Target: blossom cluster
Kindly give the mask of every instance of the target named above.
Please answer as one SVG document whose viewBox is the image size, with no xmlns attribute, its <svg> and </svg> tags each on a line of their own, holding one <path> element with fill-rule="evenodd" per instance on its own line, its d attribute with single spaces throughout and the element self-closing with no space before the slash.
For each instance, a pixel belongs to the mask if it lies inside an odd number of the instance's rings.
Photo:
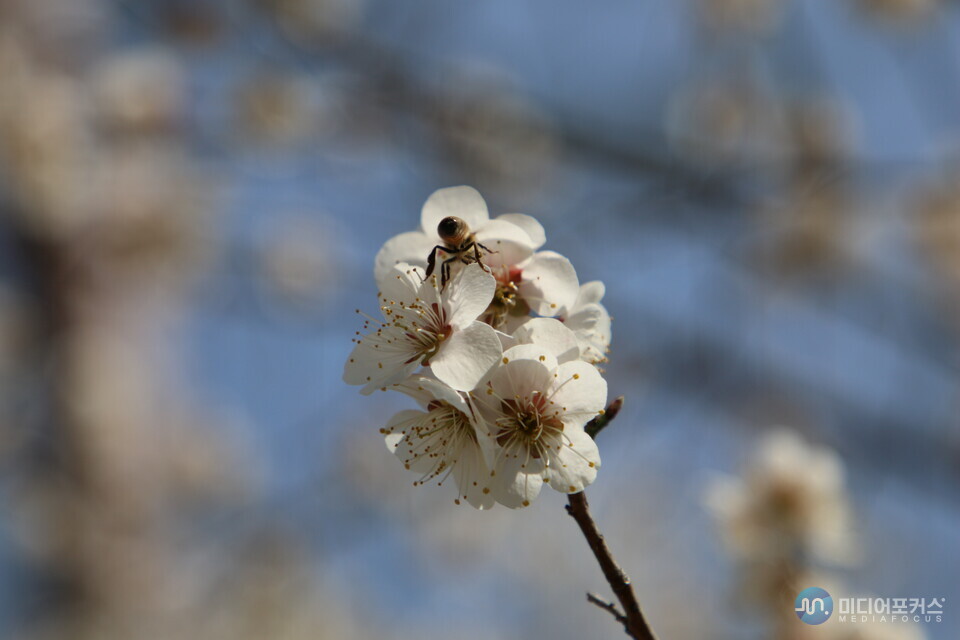
<svg viewBox="0 0 960 640">
<path fill-rule="evenodd" d="M 369 394 L 377 390 L 397 390 L 413 398 L 421 409 L 400 411 L 382 429 L 388 447 L 407 468 L 421 475 L 414 485 L 454 478 L 460 498 L 479 509 L 491 508 L 498 502 L 513 509 L 529 505 L 545 483 L 564 494 L 580 492 L 595 479 L 600 463 L 598 448 L 583 428 L 606 406 L 607 385 L 596 365 L 604 361 L 610 342 L 610 316 L 601 303 L 605 288 L 600 281 L 581 285 L 570 261 L 558 253 L 540 250 L 546 240 L 543 228 L 531 215 L 505 214 L 491 219 L 482 196 L 469 186 L 440 189 L 430 196 L 422 209 L 420 229 L 390 238 L 375 257 L 375 270 L 381 318 L 368 316 L 344 367 L 344 380 Z"/>
</svg>

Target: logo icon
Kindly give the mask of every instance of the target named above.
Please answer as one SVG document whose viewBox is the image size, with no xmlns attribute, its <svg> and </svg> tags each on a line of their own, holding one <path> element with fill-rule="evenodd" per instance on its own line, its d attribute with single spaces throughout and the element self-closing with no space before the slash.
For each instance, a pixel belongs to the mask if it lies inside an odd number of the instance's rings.
<svg viewBox="0 0 960 640">
<path fill-rule="evenodd" d="M 833 613 L 834 606 L 833 599 L 827 591 L 818 587 L 810 587 L 800 592 L 795 601 L 795 611 L 799 619 L 806 624 L 815 625 L 823 624 Z"/>
</svg>

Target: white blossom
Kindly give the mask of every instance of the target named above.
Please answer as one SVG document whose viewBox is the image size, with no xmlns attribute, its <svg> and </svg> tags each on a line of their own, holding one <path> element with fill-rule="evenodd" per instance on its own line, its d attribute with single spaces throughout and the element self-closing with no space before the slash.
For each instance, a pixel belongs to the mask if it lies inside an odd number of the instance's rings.
<svg viewBox="0 0 960 640">
<path fill-rule="evenodd" d="M 399 458 L 406 468 L 420 473 L 422 477 L 413 484 L 419 485 L 435 480 L 441 485 L 452 474 L 458 489 L 458 505 L 461 498 L 478 509 L 491 509 L 495 503 L 491 488 L 491 476 L 478 440 L 473 409 L 463 394 L 431 377 L 416 375 L 392 387 L 416 399 L 424 410 L 405 410 L 394 415 L 382 431 L 388 448 Z"/>
<path fill-rule="evenodd" d="M 851 530 L 851 518 L 844 482 L 842 462 L 830 449 L 805 444 L 793 431 L 778 429 L 765 436 L 742 477 L 720 477 L 713 481 L 706 494 L 706 503 L 719 522 L 725 542 L 735 555 L 753 561 L 792 557 L 798 552 L 815 559 L 840 564 L 855 560 Z"/>
<path fill-rule="evenodd" d="M 560 364 L 549 350 L 537 344 L 522 344 L 506 350 L 501 362 L 471 396 L 479 410 L 481 442 L 493 473 L 493 494 L 497 501 L 511 508 L 526 506 L 538 495 L 544 481 L 563 494 L 580 492 L 595 479 L 600 463 L 599 453 L 595 443 L 584 431 L 585 423 L 602 412 L 606 402 L 607 385 L 595 367 L 578 359 Z"/>
<path fill-rule="evenodd" d="M 356 344 L 344 366 L 344 379 L 348 384 L 365 385 L 361 393 L 368 394 L 374 390 L 398 382 L 412 373 L 421 365 L 428 367 L 438 379 L 458 390 L 472 390 L 490 368 L 499 360 L 502 350 L 498 336 L 490 326 L 476 320 L 489 304 L 495 289 L 494 278 L 478 265 L 470 265 L 442 289 L 435 274 L 425 279 L 419 270 L 400 263 L 393 269 L 393 278 L 385 278 L 379 295 L 384 321 L 369 318 L 365 328 L 369 331 L 355 340 Z"/>
<path fill-rule="evenodd" d="M 580 348 L 581 359 L 594 364 L 605 362 L 611 339 L 611 319 L 606 309 L 601 303 L 606 289 L 601 281 L 592 281 L 580 286 L 575 302 L 561 314 L 561 319 L 574 333 Z"/>
</svg>

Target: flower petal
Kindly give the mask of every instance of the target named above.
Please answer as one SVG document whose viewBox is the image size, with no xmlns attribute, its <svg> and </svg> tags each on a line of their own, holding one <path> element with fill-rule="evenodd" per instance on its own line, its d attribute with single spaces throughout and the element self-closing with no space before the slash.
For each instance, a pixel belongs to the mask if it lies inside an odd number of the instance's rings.
<svg viewBox="0 0 960 640">
<path fill-rule="evenodd" d="M 472 412 L 466 400 L 461 393 L 433 377 L 429 372 L 412 375 L 400 382 L 392 385 L 391 389 L 401 392 L 412 398 L 425 408 L 434 400 L 441 400 L 458 409 L 469 416 Z"/>
<path fill-rule="evenodd" d="M 572 361 L 560 365 L 557 369 L 551 396 L 554 402 L 563 408 L 561 418 L 565 425 L 582 426 L 600 412 L 606 406 L 607 384 L 595 366 L 582 361 Z"/>
<path fill-rule="evenodd" d="M 444 293 L 447 298 L 445 305 L 449 312 L 449 322 L 455 329 L 467 326 L 473 322 L 486 310 L 493 298 L 496 288 L 496 279 L 477 264 L 471 264 L 462 270 L 460 274 L 447 284 Z"/>
<path fill-rule="evenodd" d="M 535 313 L 542 316 L 558 316 L 572 308 L 579 292 L 579 284 L 575 270 L 568 259 L 554 252 L 539 252 L 533 256 L 529 263 L 524 267 L 519 287 L 521 295 Z"/>
<path fill-rule="evenodd" d="M 439 241 L 435 234 L 429 235 L 419 231 L 400 233 L 386 242 L 381 248 L 375 257 L 374 274 L 378 287 L 382 287 L 382 281 L 391 271 L 396 264 L 402 262 L 425 269 L 428 257 L 433 248 Z"/>
<path fill-rule="evenodd" d="M 510 348 L 503 355 L 502 364 L 491 372 L 490 381 L 494 395 L 489 395 L 485 392 L 477 394 L 478 401 L 496 413 L 501 399 L 511 399 L 516 396 L 529 397 L 534 391 L 544 394 L 554 380 L 553 371 L 557 367 L 555 357 L 541 346 L 527 344 Z"/>
<path fill-rule="evenodd" d="M 541 345 L 533 344 L 519 344 L 505 351 L 503 355 L 509 362 L 521 360 L 530 360 L 539 362 L 551 373 L 558 365 L 556 358 L 550 351 Z"/>
<path fill-rule="evenodd" d="M 532 344 L 543 347 L 556 357 L 557 361 L 562 363 L 580 358 L 580 349 L 577 338 L 573 331 L 558 320 L 550 318 L 531 318 L 514 332 L 513 337 L 516 341 L 522 344 Z"/>
<path fill-rule="evenodd" d="M 533 217 L 525 214 L 513 213 L 511 214 L 503 214 L 494 219 L 496 220 L 509 222 L 524 230 L 530 238 L 533 250 L 539 248 L 546 242 L 544 227 Z"/>
<path fill-rule="evenodd" d="M 489 213 L 485 202 L 477 190 L 468 186 L 458 186 L 436 190 L 428 199 L 422 208 L 421 217 L 421 229 L 432 238 L 438 237 L 437 230 L 440 221 L 447 216 L 456 216 L 465 221 L 471 230 L 476 230 L 489 220 Z"/>
<path fill-rule="evenodd" d="M 497 220 L 491 220 L 476 231 L 475 236 L 477 241 L 493 253 L 485 253 L 482 262 L 486 265 L 492 267 L 510 267 L 518 264 L 530 258 L 534 252 L 534 247 L 527 234 L 524 230 L 508 222 Z"/>
<path fill-rule="evenodd" d="M 475 444 L 463 446 L 453 469 L 453 474 L 460 496 L 472 506 L 481 510 L 492 508 L 496 502 L 492 489 L 493 481 L 489 469 L 479 446 Z"/>
<path fill-rule="evenodd" d="M 421 286 L 422 271 L 404 262 L 399 262 L 386 271 L 382 277 L 377 281 L 381 301 L 412 303 L 415 299 Z"/>
<path fill-rule="evenodd" d="M 532 469 L 525 469 L 521 467 L 527 463 L 524 458 L 511 456 L 507 459 L 503 460 L 495 473 L 492 490 L 496 501 L 507 507 L 514 509 L 528 506 L 539 494 L 543 484 L 542 471 L 542 466 L 538 464 Z"/>
<path fill-rule="evenodd" d="M 343 379 L 347 384 L 356 385 L 365 385 L 360 394 L 368 395 L 379 388 L 391 385 L 403 379 L 413 372 L 418 366 L 417 362 L 404 364 L 393 359 L 384 359 L 385 354 L 370 345 L 370 341 L 363 338 L 353 349 L 344 366 Z"/>
<path fill-rule="evenodd" d="M 598 448 L 592 438 L 580 429 L 566 429 L 561 436 L 562 442 L 558 451 L 555 447 L 550 450 L 550 463 L 547 470 L 550 486 L 561 493 L 575 493 L 581 491 L 595 480 L 600 464 L 600 457 Z"/>
<path fill-rule="evenodd" d="M 495 431 L 499 428 L 491 421 L 496 419 L 499 415 L 493 405 L 495 398 L 482 391 L 470 395 L 470 405 L 472 409 L 472 415 L 475 421 L 477 439 L 488 468 L 493 468 L 501 452 L 501 447 L 496 441 Z"/>
<path fill-rule="evenodd" d="M 605 284 L 601 281 L 592 281 L 581 285 L 575 305 L 576 308 L 591 303 L 600 303 L 605 294 Z"/>
<path fill-rule="evenodd" d="M 428 417 L 428 413 L 413 409 L 407 409 L 394 414 L 388 421 L 383 431 L 385 434 L 385 440 L 389 450 L 394 453 L 398 443 L 407 433 L 411 432 L 413 427 L 423 421 Z"/>
<path fill-rule="evenodd" d="M 505 351 L 520 343 L 511 335 L 502 331 L 497 330 L 497 335 L 500 340 L 502 348 Z"/>
<path fill-rule="evenodd" d="M 436 460 L 430 455 L 422 455 L 422 444 L 416 442 L 418 436 L 414 435 L 418 426 L 424 431 L 423 425 L 430 417 L 429 413 L 415 410 L 403 410 L 391 417 L 386 426 L 385 443 L 389 450 L 404 464 L 405 468 L 421 473 L 429 473 L 437 464 Z"/>
<path fill-rule="evenodd" d="M 431 359 L 430 366 L 433 373 L 439 380 L 460 391 L 468 391 L 474 388 L 492 366 L 496 364 L 501 357 L 502 353 L 500 342 L 495 330 L 482 322 L 475 322 L 465 328 L 455 331 L 442 345 L 438 353 Z"/>
<path fill-rule="evenodd" d="M 564 324 L 574 332 L 581 350 L 581 359 L 593 363 L 605 361 L 606 353 L 611 341 L 611 320 L 606 310 L 600 303 L 589 303 L 580 307 L 565 319 Z"/>
</svg>

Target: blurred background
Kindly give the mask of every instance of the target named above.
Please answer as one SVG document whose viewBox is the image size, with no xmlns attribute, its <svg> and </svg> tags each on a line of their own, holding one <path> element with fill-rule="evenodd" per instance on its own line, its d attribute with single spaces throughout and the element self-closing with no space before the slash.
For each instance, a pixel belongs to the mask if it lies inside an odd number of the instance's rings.
<svg viewBox="0 0 960 640">
<path fill-rule="evenodd" d="M 604 467 L 588 493 L 598 521 L 662 638 L 957 638 L 960 631 L 960 4 L 946 0 L 615 0 L 604 2 L 381 0 L 1 0 L 0 19 L 0 637 L 20 639 L 621 638 L 622 628 L 583 597 L 586 590 L 611 595 L 559 494 L 547 492 L 526 511 L 456 507 L 450 486 L 420 488 L 386 449 L 378 429 L 410 401 L 396 393 L 362 397 L 340 379 L 360 309 L 376 312 L 372 257 L 387 237 L 417 227 L 422 202 L 438 187 L 469 183 L 485 194 L 493 214 L 522 211 L 542 220 L 550 248 L 571 258 L 582 281 L 604 280 L 615 332 L 606 372 L 612 395 L 626 395 L 626 409 L 598 439 Z M 842 596 L 945 598 L 941 623 L 800 627 L 791 600 L 808 585 Z"/>
</svg>

